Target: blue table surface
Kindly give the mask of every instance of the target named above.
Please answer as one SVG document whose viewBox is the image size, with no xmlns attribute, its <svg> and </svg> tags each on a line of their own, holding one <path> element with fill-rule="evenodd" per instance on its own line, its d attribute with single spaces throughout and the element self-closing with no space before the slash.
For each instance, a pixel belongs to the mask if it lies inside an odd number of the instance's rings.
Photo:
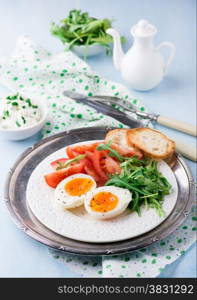
<svg viewBox="0 0 197 300">
<path fill-rule="evenodd" d="M 155 39 L 156 44 L 166 40 L 171 41 L 176 45 L 177 52 L 170 69 L 169 74 L 159 86 L 148 92 L 142 92 L 132 91 L 134 95 L 140 99 L 148 107 L 149 111 L 155 112 L 193 124 L 196 122 L 196 113 L 195 66 L 196 40 L 195 7 L 196 1 L 190 0 L 168 0 L 164 1 L 152 0 L 127 0 L 121 1 L 117 0 L 81 1 L 48 0 L 47 2 L 38 0 L 30 1 L 21 0 L 15 1 L 0 0 L 0 34 L 1 40 L 0 57 L 9 55 L 14 48 L 17 37 L 22 34 L 27 34 L 46 48 L 55 53 L 63 49 L 61 43 L 49 34 L 49 25 L 51 21 L 58 21 L 64 18 L 71 8 L 80 8 L 89 11 L 92 16 L 99 17 L 111 17 L 115 18 L 114 25 L 128 40 L 124 48 L 128 49 L 133 41 L 129 32 L 131 26 L 135 24 L 139 19 L 147 19 L 158 28 L 158 33 Z M 49 255 L 47 247 L 31 239 L 18 229 L 11 220 L 3 202 L 0 200 L 0 277 L 76 277 L 76 275 L 68 270 L 66 266 L 58 262 Z M 39 140 L 39 134 L 29 139 L 18 143 L 5 140 L 0 137 L 0 155 L 1 159 L 0 168 L 1 179 L 0 184 L 0 197 L 2 201 L 5 178 L 8 171 L 18 156 L 27 148 Z M 160 276 L 165 277 L 196 277 L 196 245 L 193 245 L 184 255 L 165 269 Z M 121 76 L 114 68 L 111 57 L 101 55 L 88 60 L 89 64 L 99 73 L 109 79 L 123 83 Z M 157 128 L 172 137 L 176 137 L 191 145 L 195 145 L 195 138 L 158 125 Z M 196 164 L 187 160 L 194 176 Z M 4 87 L 0 87 L 0 96 L 7 92 Z"/>
</svg>

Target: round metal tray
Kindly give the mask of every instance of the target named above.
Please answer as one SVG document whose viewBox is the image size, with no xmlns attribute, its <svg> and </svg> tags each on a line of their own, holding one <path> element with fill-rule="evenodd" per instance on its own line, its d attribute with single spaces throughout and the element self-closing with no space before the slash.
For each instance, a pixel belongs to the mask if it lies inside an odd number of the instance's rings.
<svg viewBox="0 0 197 300">
<path fill-rule="evenodd" d="M 10 171 L 8 175 L 5 187 L 5 202 L 12 218 L 16 225 L 27 234 L 36 240 L 48 246 L 70 253 L 88 255 L 109 255 L 113 254 L 124 253 L 145 247 L 155 242 L 164 238 L 173 232 L 183 221 L 186 218 L 190 211 L 194 197 L 194 182 L 190 172 L 182 157 L 177 153 L 174 158 L 172 168 L 178 183 L 178 197 L 177 202 L 170 216 L 161 224 L 150 232 L 132 239 L 119 242 L 101 244 L 80 242 L 61 236 L 47 228 L 34 217 L 27 205 L 26 196 L 26 189 L 29 178 L 32 172 L 43 159 L 52 153 L 65 146 L 79 142 L 90 140 L 96 140 L 103 139 L 105 135 L 111 128 L 91 127 L 93 128 L 86 128 L 76 129 L 60 133 L 48 138 L 44 139 L 40 142 L 29 148 L 20 156 Z"/>
</svg>

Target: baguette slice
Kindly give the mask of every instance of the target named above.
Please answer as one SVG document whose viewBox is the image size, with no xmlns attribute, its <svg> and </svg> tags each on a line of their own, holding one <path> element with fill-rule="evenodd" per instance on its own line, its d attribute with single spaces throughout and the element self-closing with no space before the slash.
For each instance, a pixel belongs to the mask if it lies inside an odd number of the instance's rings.
<svg viewBox="0 0 197 300">
<path fill-rule="evenodd" d="M 146 156 L 157 159 L 165 159 L 169 158 L 173 155 L 175 148 L 175 142 L 171 140 L 166 136 L 160 132 L 159 131 L 148 128 L 134 128 L 136 129 L 131 129 L 127 131 L 127 137 L 129 146 L 133 146 L 141 150 Z"/>
<path fill-rule="evenodd" d="M 142 153 L 139 149 L 132 145 L 129 145 L 128 142 L 127 133 L 128 129 L 115 129 L 108 132 L 105 138 L 105 143 L 107 143 L 111 142 L 111 144 L 110 146 L 120 154 L 122 155 L 129 156 L 133 156 L 135 155 L 139 157 L 137 158 L 142 158 L 143 154 Z"/>
</svg>

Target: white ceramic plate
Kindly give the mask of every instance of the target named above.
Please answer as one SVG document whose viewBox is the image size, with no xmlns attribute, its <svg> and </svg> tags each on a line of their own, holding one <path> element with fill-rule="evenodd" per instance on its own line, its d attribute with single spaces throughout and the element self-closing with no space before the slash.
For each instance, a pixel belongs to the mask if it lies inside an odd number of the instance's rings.
<svg viewBox="0 0 197 300">
<path fill-rule="evenodd" d="M 139 217 L 136 212 L 127 211 L 123 214 L 111 220 L 96 220 L 87 214 L 83 207 L 78 208 L 71 210 L 67 210 L 63 211 L 61 208 L 54 204 L 54 189 L 50 188 L 45 182 L 43 176 L 52 171 L 50 164 L 52 161 L 61 157 L 65 157 L 65 147 L 46 157 L 35 169 L 31 175 L 28 183 L 26 195 L 29 206 L 36 218 L 48 228 L 61 235 L 79 241 L 95 243 L 102 243 L 120 241 L 135 237 L 143 234 L 153 229 L 163 222 L 169 215 L 172 211 L 176 203 L 178 191 L 176 179 L 170 167 L 163 161 L 159 163 L 159 169 L 172 185 L 172 190 L 171 194 L 166 196 L 163 204 L 163 208 L 165 212 L 165 217 L 159 217 L 155 209 L 148 209 L 142 208 L 142 213 Z M 91 141 L 81 143 L 79 144 L 91 143 Z"/>
</svg>

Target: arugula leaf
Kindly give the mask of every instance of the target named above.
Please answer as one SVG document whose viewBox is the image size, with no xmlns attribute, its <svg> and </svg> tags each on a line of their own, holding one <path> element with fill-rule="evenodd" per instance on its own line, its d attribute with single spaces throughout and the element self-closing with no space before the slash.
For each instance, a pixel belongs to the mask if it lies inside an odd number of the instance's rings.
<svg viewBox="0 0 197 300">
<path fill-rule="evenodd" d="M 77 162 L 83 159 L 86 155 L 87 154 L 83 154 L 79 155 L 74 158 L 67 161 L 63 164 L 59 162 L 58 161 L 59 167 L 56 168 L 56 170 L 60 170 L 67 167 L 72 163 Z"/>
<path fill-rule="evenodd" d="M 107 143 L 109 144 L 100 144 L 97 146 L 97 150 L 101 151 L 102 150 L 106 150 L 110 151 L 109 156 L 117 158 L 120 162 L 123 162 L 125 159 L 126 158 L 121 155 L 115 150 L 110 147 L 111 143 Z"/>
</svg>

